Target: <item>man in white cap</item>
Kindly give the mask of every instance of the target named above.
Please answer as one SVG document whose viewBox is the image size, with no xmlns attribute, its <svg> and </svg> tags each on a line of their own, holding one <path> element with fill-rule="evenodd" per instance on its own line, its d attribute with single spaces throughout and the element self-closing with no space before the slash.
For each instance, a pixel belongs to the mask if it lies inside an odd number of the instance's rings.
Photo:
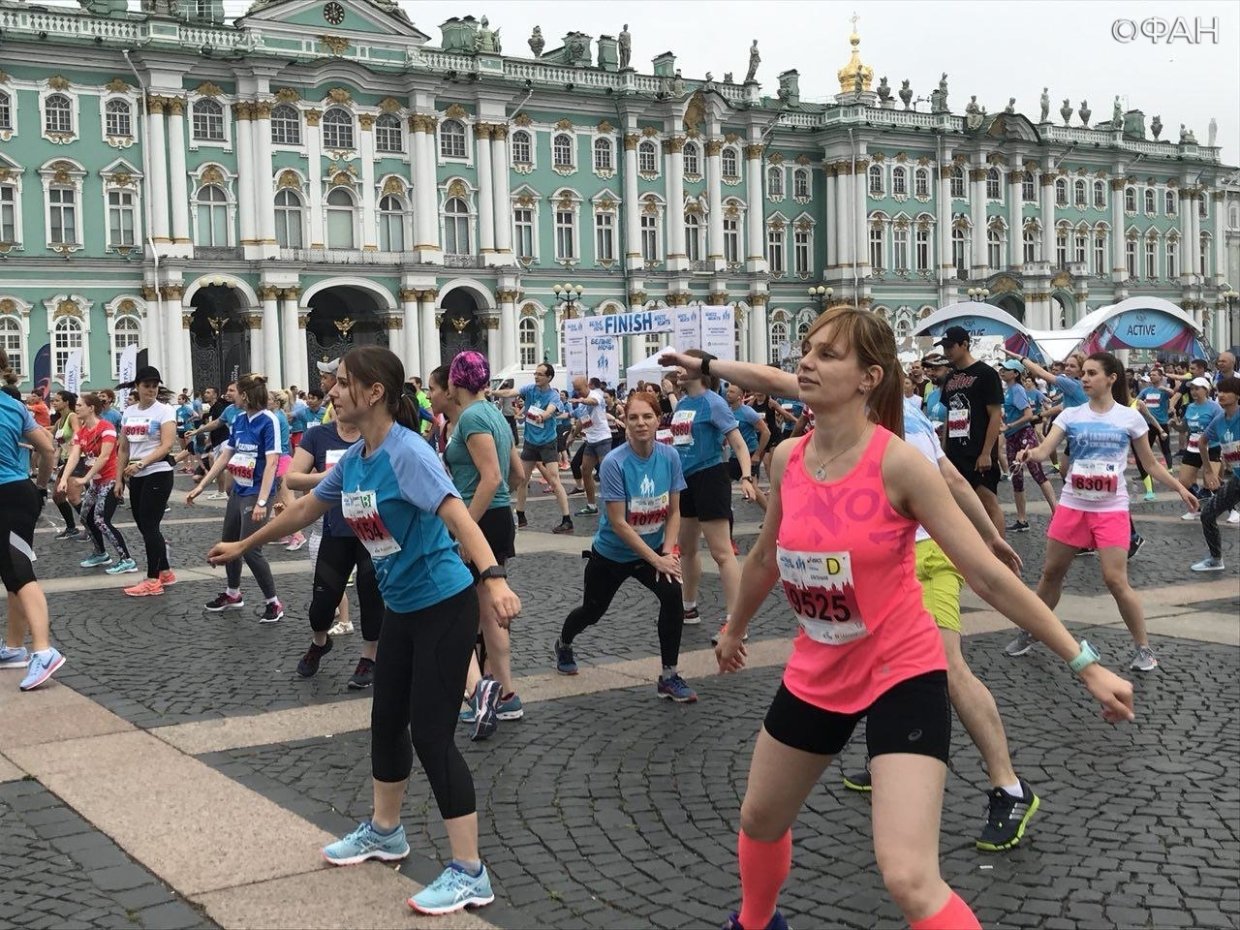
<svg viewBox="0 0 1240 930">
<path fill-rule="evenodd" d="M 336 373 L 341 361 L 339 357 L 334 359 L 317 362 L 316 366 L 320 375 L 320 385 L 325 398 L 337 382 Z M 334 421 L 334 408 L 329 399 L 326 409 L 323 419 L 324 423 Z"/>
</svg>

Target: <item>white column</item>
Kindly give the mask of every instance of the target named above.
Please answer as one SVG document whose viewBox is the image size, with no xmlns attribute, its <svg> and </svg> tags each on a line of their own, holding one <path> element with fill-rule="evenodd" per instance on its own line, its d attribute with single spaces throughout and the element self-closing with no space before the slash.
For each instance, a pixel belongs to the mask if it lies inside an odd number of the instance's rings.
<svg viewBox="0 0 1240 930">
<path fill-rule="evenodd" d="M 759 364 L 766 364 L 769 358 L 768 341 L 768 320 L 765 294 L 761 300 L 757 299 L 758 294 L 751 298 L 751 307 L 749 313 L 749 345 L 750 361 Z"/>
<path fill-rule="evenodd" d="M 838 197 L 836 171 L 834 164 L 826 163 L 824 166 L 826 174 L 826 196 L 824 208 L 826 243 L 826 271 L 828 275 L 835 269 L 838 263 L 838 248 L 837 244 L 840 234 L 840 228 L 834 217 L 834 210 Z"/>
<path fill-rule="evenodd" d="M 179 363 L 181 383 L 177 384 L 176 389 L 186 386 L 192 387 L 192 363 L 189 328 L 193 309 L 185 307 L 180 301 L 174 301 L 167 313 L 167 326 L 171 340 L 175 345 L 175 355 Z"/>
<path fill-rule="evenodd" d="M 1211 197 L 1211 217 L 1213 225 L 1212 238 L 1213 253 L 1209 263 L 1212 269 L 1212 277 L 1217 281 L 1225 281 L 1227 272 L 1226 248 L 1224 214 L 1226 208 L 1225 201 L 1221 191 L 1207 192 L 1203 191 L 1202 197 Z M 1222 304 L 1215 310 L 1215 319 L 1220 321 L 1224 309 Z M 1218 335 L 1223 332 L 1221 325 L 1217 330 Z M 1221 345 L 1218 341 L 1214 345 Z"/>
<path fill-rule="evenodd" d="M 300 294 L 299 288 L 286 288 L 281 293 L 281 322 L 283 353 L 283 371 L 287 383 L 305 387 L 317 386 L 317 370 L 314 385 L 309 384 L 307 367 L 305 340 L 299 324 L 298 313 Z"/>
<path fill-rule="evenodd" d="M 403 340 L 402 348 L 403 352 L 402 360 L 406 371 L 406 379 L 413 374 L 421 374 L 418 370 L 422 363 L 421 348 L 418 313 L 418 304 L 419 292 L 413 289 L 401 288 L 399 295 L 401 301 Z"/>
<path fill-rule="evenodd" d="M 1019 271 L 1023 268 L 1022 191 L 1023 171 L 1014 170 L 1009 174 L 1008 197 L 1009 214 L 1008 221 L 1008 267 L 1014 271 Z"/>
<path fill-rule="evenodd" d="M 165 98 L 148 97 L 147 136 L 149 148 L 149 171 L 147 195 L 151 198 L 152 214 L 152 239 L 158 243 L 170 242 L 168 188 L 168 172 L 166 158 L 167 147 L 164 118 Z"/>
<path fill-rule="evenodd" d="M 685 241 L 683 158 L 684 137 L 674 136 L 666 140 L 664 151 L 665 198 L 667 202 L 666 235 L 667 269 L 687 267 L 687 261 Z"/>
<path fill-rule="evenodd" d="M 1053 268 L 1056 259 L 1055 230 L 1055 191 L 1054 186 L 1055 176 L 1048 171 L 1042 171 L 1040 178 L 1040 222 L 1042 226 L 1042 261 Z M 1120 237 L 1120 263 L 1122 267 L 1122 226 L 1114 232 Z"/>
<path fill-rule="evenodd" d="M 414 115 L 409 122 L 413 129 L 414 151 L 415 224 L 416 240 L 414 247 L 420 254 L 420 261 L 442 264 L 442 253 L 440 248 L 437 200 L 435 137 L 436 118 L 428 115 Z M 435 341 L 435 354 L 438 358 L 438 336 L 436 332 Z M 424 340 L 423 351 L 427 351 Z"/>
<path fill-rule="evenodd" d="M 259 294 L 262 308 L 262 333 L 263 367 L 256 370 L 265 372 L 271 385 L 286 385 L 294 383 L 304 387 L 303 381 L 286 380 L 283 375 L 285 367 L 282 363 L 280 347 L 280 326 L 278 301 L 280 289 L 270 285 L 265 285 L 260 288 Z"/>
<path fill-rule="evenodd" d="M 250 121 L 253 105 L 248 102 L 237 102 L 232 108 L 234 118 L 233 139 L 237 157 L 238 183 L 238 210 L 241 246 L 257 245 L 256 215 L 255 203 L 253 142 Z"/>
<path fill-rule="evenodd" d="M 868 241 L 867 203 L 868 189 L 867 179 L 868 159 L 857 159 L 856 168 L 851 178 L 852 190 L 855 205 L 853 221 L 850 225 L 854 244 L 853 255 L 853 262 L 856 278 L 860 280 L 866 278 L 870 272 Z M 860 299 L 861 294 L 854 294 L 854 299 Z"/>
<path fill-rule="evenodd" d="M 639 335 L 637 336 L 630 336 L 625 339 L 627 346 L 627 365 L 631 366 L 644 360 L 644 336 Z M 640 310 L 640 308 L 629 307 L 631 311 Z M 630 389 L 635 385 L 629 385 Z"/>
<path fill-rule="evenodd" d="M 954 276 L 954 267 L 952 261 L 951 240 L 954 206 L 951 195 L 951 172 L 953 167 L 949 162 L 938 166 L 938 201 L 940 213 L 936 226 L 937 236 L 938 263 L 941 272 L 940 279 L 944 282 L 950 281 Z"/>
<path fill-rule="evenodd" d="M 1199 202 L 1204 193 L 1199 189 L 1195 189 L 1188 203 L 1190 224 L 1190 239 L 1189 243 L 1192 255 L 1192 273 L 1200 277 L 1201 252 L 1200 241 L 1200 231 Z M 1196 316 L 1198 319 L 1201 313 L 1197 311 Z"/>
<path fill-rule="evenodd" d="M 747 270 L 751 272 L 765 271 L 767 267 L 764 248 L 765 223 L 764 216 L 764 198 L 762 172 L 762 160 L 763 146 L 760 142 L 748 144 L 745 148 L 746 162 L 746 193 L 748 204 L 746 219 L 747 229 Z"/>
<path fill-rule="evenodd" d="M 835 211 L 836 234 L 838 241 L 837 252 L 838 266 L 841 280 L 850 276 L 855 257 L 854 229 L 851 219 L 851 214 L 854 197 L 852 192 L 853 178 L 852 163 L 847 161 L 837 164 Z"/>
<path fill-rule="evenodd" d="M 518 360 L 518 324 L 516 303 L 517 291 L 509 289 L 504 289 L 497 291 L 500 314 L 500 368 L 506 368 L 516 364 Z"/>
<path fill-rule="evenodd" d="M 1110 181 L 1111 211 L 1111 228 L 1110 258 L 1112 263 L 1111 278 L 1113 283 L 1119 284 L 1127 279 L 1125 252 L 1126 244 L 1125 234 L 1124 189 L 1125 185 L 1123 177 L 1117 177 Z"/>
<path fill-rule="evenodd" d="M 500 264 L 512 264 L 512 237 L 513 229 L 511 196 L 509 179 L 508 126 L 503 124 L 491 125 L 491 157 L 493 204 L 493 219 L 495 234 L 495 252 L 507 258 Z"/>
<path fill-rule="evenodd" d="M 988 269 L 987 230 L 988 217 L 987 212 L 986 181 L 987 169 L 983 167 L 975 167 L 969 170 L 971 219 L 972 227 L 972 252 L 970 264 L 971 276 L 975 279 L 986 278 L 992 269 Z"/>
<path fill-rule="evenodd" d="M 256 232 L 266 255 L 274 256 L 276 252 L 273 171 L 270 117 L 272 106 L 268 101 L 260 101 L 253 106 L 252 134 L 254 153 L 253 185 L 255 193 L 256 213 Z"/>
<path fill-rule="evenodd" d="M 640 209 L 638 193 L 637 162 L 636 150 L 640 137 L 636 134 L 625 134 L 624 139 L 624 204 L 626 267 L 630 270 L 642 268 L 640 229 Z"/>
<path fill-rule="evenodd" d="M 308 155 L 307 164 L 307 205 L 309 224 L 309 248 L 324 249 L 326 239 L 323 206 L 322 160 L 321 111 L 317 110 L 306 111 L 306 139 Z"/>
<path fill-rule="evenodd" d="M 420 309 L 422 342 L 421 348 L 422 352 L 421 375 L 425 382 L 433 370 L 441 364 L 441 353 L 439 329 L 435 322 L 437 290 L 432 289 L 420 291 L 421 305 Z"/>
<path fill-rule="evenodd" d="M 720 270 L 723 266 L 724 251 L 723 240 L 723 215 L 721 169 L 721 156 L 722 140 L 713 139 L 705 143 L 708 202 L 709 209 L 708 224 L 708 245 L 707 256 L 713 270 Z"/>
<path fill-rule="evenodd" d="M 161 304 L 154 305 L 148 318 L 148 327 L 147 338 L 149 342 L 148 349 L 152 365 L 168 369 L 165 373 L 172 379 L 173 361 L 170 348 L 172 344 L 167 335 L 168 323 L 172 316 L 171 308 L 180 308 L 181 287 L 175 284 L 160 286 Z"/>
<path fill-rule="evenodd" d="M 167 146 L 169 159 L 168 194 L 171 201 L 171 232 L 174 243 L 187 244 L 191 243 L 186 158 L 186 136 L 184 115 L 185 101 L 180 97 L 171 99 L 168 103 Z M 152 186 L 146 191 L 149 197 L 156 189 L 152 178 Z"/>
<path fill-rule="evenodd" d="M 363 251 L 378 251 L 378 231 L 376 209 L 377 195 L 375 177 L 375 149 L 373 128 L 375 117 L 369 114 L 361 114 L 359 118 L 360 136 L 360 153 L 362 169 L 362 190 L 361 195 L 362 217 L 362 229 L 361 242 Z"/>
<path fill-rule="evenodd" d="M 485 256 L 493 253 L 495 249 L 494 204 L 494 193 L 493 189 L 489 124 L 479 123 L 474 126 L 478 184 L 477 200 L 479 225 L 479 253 Z"/>
</svg>

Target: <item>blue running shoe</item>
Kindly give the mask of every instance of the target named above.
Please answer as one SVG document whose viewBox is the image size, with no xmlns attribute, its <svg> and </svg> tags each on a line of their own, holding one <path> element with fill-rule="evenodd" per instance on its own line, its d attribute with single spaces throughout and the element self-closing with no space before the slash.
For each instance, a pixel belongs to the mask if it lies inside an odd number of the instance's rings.
<svg viewBox="0 0 1240 930">
<path fill-rule="evenodd" d="M 690 688 L 680 675 L 676 674 L 670 678 L 658 680 L 657 693 L 659 697 L 671 700 L 680 703 L 693 703 L 697 701 L 696 692 Z"/>
<path fill-rule="evenodd" d="M 30 653 L 29 663 L 27 667 L 27 673 L 20 685 L 20 691 L 30 691 L 46 682 L 65 662 L 63 655 L 53 647 L 44 651 Z"/>
<path fill-rule="evenodd" d="M 477 707 L 476 702 L 477 690 L 476 688 L 474 694 L 468 699 L 467 706 L 459 712 L 459 721 L 473 727 L 477 716 Z"/>
<path fill-rule="evenodd" d="M 482 741 L 493 735 L 497 728 L 497 718 L 496 714 L 500 696 L 500 685 L 494 678 L 488 675 L 483 677 L 478 683 L 475 696 L 474 704 L 476 711 L 473 731 L 471 735 L 471 741 Z"/>
<path fill-rule="evenodd" d="M 29 652 L 24 646 L 14 647 L 8 647 L 8 645 L 0 647 L 0 668 L 26 668 L 29 662 Z"/>
<path fill-rule="evenodd" d="M 92 568 L 110 564 L 113 560 L 104 552 L 101 552 L 93 554 L 80 562 L 80 566 L 84 568 Z"/>
<path fill-rule="evenodd" d="M 566 675 L 574 675 L 578 674 L 578 668 L 571 645 L 563 645 L 557 637 L 554 647 L 557 671 L 561 674 Z"/>
<path fill-rule="evenodd" d="M 337 865 L 350 865 L 360 863 L 371 858 L 387 861 L 401 860 L 408 856 L 410 848 L 407 842 L 403 825 L 399 825 L 391 834 L 383 834 L 376 832 L 370 821 L 365 821 L 345 837 L 324 847 L 323 855 L 327 862 Z"/>
<path fill-rule="evenodd" d="M 484 906 L 494 901 L 494 896 L 485 865 L 477 876 L 471 876 L 461 867 L 452 862 L 434 882 L 409 899 L 407 903 L 415 911 L 430 915 L 443 915 L 467 908 Z"/>
<path fill-rule="evenodd" d="M 125 573 L 135 573 L 139 570 L 135 560 L 131 559 L 125 559 L 105 570 L 105 573 L 111 575 L 117 575 Z"/>
<path fill-rule="evenodd" d="M 765 930 L 788 930 L 788 925 L 786 920 L 777 909 L 774 913 Z M 723 926 L 722 930 L 745 930 L 739 919 L 739 915 L 734 912 L 729 917 L 727 921 Z"/>
<path fill-rule="evenodd" d="M 500 701 L 497 708 L 497 718 L 502 721 L 507 721 L 521 719 L 524 714 L 522 702 L 517 694 L 513 693 L 509 698 Z"/>
</svg>

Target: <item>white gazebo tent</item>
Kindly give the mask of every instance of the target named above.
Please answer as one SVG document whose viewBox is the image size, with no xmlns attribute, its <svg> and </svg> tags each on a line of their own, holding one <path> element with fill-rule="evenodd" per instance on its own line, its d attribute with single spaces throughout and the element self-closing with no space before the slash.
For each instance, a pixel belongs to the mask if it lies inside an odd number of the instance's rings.
<svg viewBox="0 0 1240 930">
<path fill-rule="evenodd" d="M 659 382 L 665 373 L 676 370 L 675 366 L 661 365 L 658 360 L 663 354 L 676 351 L 672 346 L 665 346 L 654 353 L 645 360 L 630 366 L 626 370 L 626 383 L 630 391 L 639 380 Z"/>
<path fill-rule="evenodd" d="M 1032 335 L 1040 348 L 1051 360 L 1062 360 L 1072 352 L 1088 344 L 1089 340 L 1116 318 L 1127 318 L 1128 314 L 1147 314 L 1154 317 L 1161 315 L 1173 319 L 1184 327 L 1179 341 L 1199 343 L 1202 337 L 1202 329 L 1191 317 L 1175 304 L 1162 298 L 1139 296 L 1126 299 L 1118 303 L 1102 306 L 1086 314 L 1069 329 L 1040 331 L 1034 331 Z M 1193 346 L 1181 345 L 1175 347 L 1178 352 Z"/>
</svg>

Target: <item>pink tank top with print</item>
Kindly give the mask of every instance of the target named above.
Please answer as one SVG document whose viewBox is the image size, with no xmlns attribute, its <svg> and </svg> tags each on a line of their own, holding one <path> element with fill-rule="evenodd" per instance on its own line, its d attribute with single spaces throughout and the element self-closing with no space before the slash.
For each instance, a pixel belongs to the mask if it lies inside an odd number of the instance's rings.
<svg viewBox="0 0 1240 930">
<path fill-rule="evenodd" d="M 816 482 L 805 470 L 804 454 L 810 434 L 799 440 L 789 458 L 780 487 L 782 518 L 777 539 L 777 559 L 784 593 L 801 626 L 783 678 L 785 686 L 797 697 L 820 708 L 841 713 L 856 713 L 869 707 L 882 694 L 900 682 L 934 670 L 946 670 L 946 656 L 935 622 L 923 605 L 922 588 L 916 576 L 914 538 L 918 523 L 896 512 L 889 502 L 881 471 L 882 459 L 893 434 L 879 425 L 855 468 L 839 481 Z"/>
</svg>

